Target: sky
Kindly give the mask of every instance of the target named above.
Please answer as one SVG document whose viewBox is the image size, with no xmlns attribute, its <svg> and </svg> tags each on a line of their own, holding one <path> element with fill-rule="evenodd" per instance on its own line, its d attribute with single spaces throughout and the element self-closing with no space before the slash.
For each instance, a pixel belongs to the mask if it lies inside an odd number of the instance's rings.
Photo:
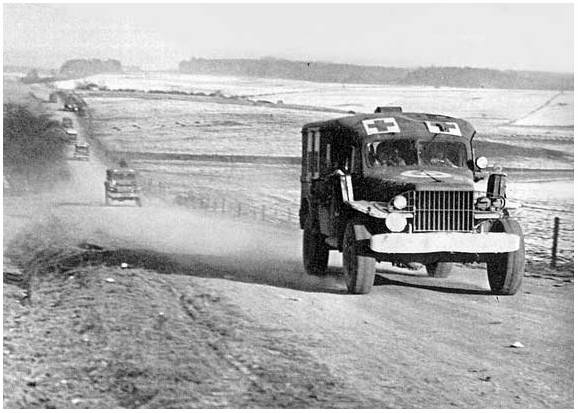
<svg viewBox="0 0 578 413">
<path fill-rule="evenodd" d="M 461 3 L 445 4 L 339 3 L 181 4 L 97 4 L 3 3 L 3 64 L 56 68 L 69 58 L 111 58 L 120 60 L 124 66 L 137 66 L 149 70 L 176 69 L 180 61 L 194 57 L 217 58 L 258 58 L 267 56 L 288 59 L 402 67 L 435 66 L 464 66 L 501 69 L 573 72 L 573 4 L 465 4 Z"/>
</svg>

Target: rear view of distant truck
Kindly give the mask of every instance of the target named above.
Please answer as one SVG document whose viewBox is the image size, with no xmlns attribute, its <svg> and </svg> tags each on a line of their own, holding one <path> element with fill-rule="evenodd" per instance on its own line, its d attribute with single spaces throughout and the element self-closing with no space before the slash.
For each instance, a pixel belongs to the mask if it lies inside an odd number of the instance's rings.
<svg viewBox="0 0 578 413">
<path fill-rule="evenodd" d="M 106 172 L 106 181 L 104 182 L 105 192 L 105 203 L 107 206 L 112 205 L 121 205 L 128 201 L 129 202 L 137 206 L 142 206 L 140 195 L 140 189 L 137 182 L 137 174 L 133 169 L 127 168 L 118 168 L 114 169 L 108 169 Z"/>
<path fill-rule="evenodd" d="M 75 146 L 73 156 L 73 160 L 85 161 L 89 161 L 90 159 L 90 148 L 88 144 L 86 143 L 77 143 Z"/>
</svg>

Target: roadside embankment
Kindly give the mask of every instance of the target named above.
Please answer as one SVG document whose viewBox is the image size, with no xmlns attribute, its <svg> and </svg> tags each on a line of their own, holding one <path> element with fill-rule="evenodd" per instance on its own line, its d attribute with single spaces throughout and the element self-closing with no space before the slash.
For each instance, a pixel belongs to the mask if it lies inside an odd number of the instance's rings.
<svg viewBox="0 0 578 413">
<path fill-rule="evenodd" d="M 377 407 L 373 401 L 361 399 L 339 379 L 303 349 L 307 344 L 289 331 L 262 326 L 235 307 L 220 292 L 179 273 L 179 267 L 161 254 L 143 251 L 103 249 L 93 244 L 74 245 L 78 238 L 65 222 L 49 219 L 24 231 L 11 245 L 10 252 L 23 266 L 29 292 L 26 300 L 16 286 L 4 284 L 4 408 L 13 408 L 300 408 Z"/>
</svg>

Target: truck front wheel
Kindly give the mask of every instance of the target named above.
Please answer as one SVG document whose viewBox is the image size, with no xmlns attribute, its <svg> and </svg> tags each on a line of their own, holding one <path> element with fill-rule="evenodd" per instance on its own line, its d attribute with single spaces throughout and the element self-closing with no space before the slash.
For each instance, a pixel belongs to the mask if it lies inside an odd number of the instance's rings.
<svg viewBox="0 0 578 413">
<path fill-rule="evenodd" d="M 303 234 L 303 260 L 305 269 L 308 274 L 315 275 L 324 275 L 327 269 L 329 256 L 329 247 L 325 242 L 324 238 L 315 222 L 313 217 L 309 214 L 306 219 Z"/>
<path fill-rule="evenodd" d="M 356 240 L 353 222 L 349 222 L 346 228 L 343 241 L 343 267 L 346 285 L 350 294 L 365 294 L 369 293 L 373 285 L 375 277 L 375 268 L 376 262 L 375 258 L 363 255 L 364 247 L 362 243 Z"/>
<path fill-rule="evenodd" d="M 487 262 L 487 270 L 488 278 L 491 290 L 494 294 L 505 295 L 513 295 L 517 292 L 521 285 L 525 269 L 525 249 L 523 232 L 519 224 L 515 221 L 508 219 L 502 219 L 495 222 L 490 231 L 493 232 L 504 232 L 510 234 L 514 234 L 520 236 L 520 245 L 518 250 L 513 252 L 497 254 Z"/>
</svg>

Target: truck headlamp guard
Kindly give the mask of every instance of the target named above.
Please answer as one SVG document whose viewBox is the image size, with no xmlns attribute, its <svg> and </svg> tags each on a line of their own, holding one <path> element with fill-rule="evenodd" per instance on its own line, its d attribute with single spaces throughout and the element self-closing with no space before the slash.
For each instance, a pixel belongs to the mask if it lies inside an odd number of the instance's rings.
<svg viewBox="0 0 578 413">
<path fill-rule="evenodd" d="M 485 196 L 481 196 L 483 197 L 478 198 L 475 203 L 475 207 L 476 209 L 481 211 L 485 211 L 489 209 L 491 205 L 491 199 Z"/>
<path fill-rule="evenodd" d="M 476 166 L 480 169 L 486 169 L 488 166 L 488 160 L 486 157 L 480 156 L 482 157 L 478 157 L 475 161 Z"/>
<path fill-rule="evenodd" d="M 407 221 L 406 217 L 402 214 L 396 213 L 392 213 L 387 216 L 385 221 L 386 227 L 392 232 L 400 232 L 405 229 L 407 225 Z"/>
<path fill-rule="evenodd" d="M 393 198 L 392 203 L 393 207 L 398 210 L 402 210 L 406 208 L 408 203 L 406 197 L 402 195 L 398 195 Z"/>
<path fill-rule="evenodd" d="M 499 197 L 497 198 L 492 199 L 491 204 L 492 209 L 495 210 L 500 210 L 504 208 L 506 204 L 505 198 Z"/>
</svg>

